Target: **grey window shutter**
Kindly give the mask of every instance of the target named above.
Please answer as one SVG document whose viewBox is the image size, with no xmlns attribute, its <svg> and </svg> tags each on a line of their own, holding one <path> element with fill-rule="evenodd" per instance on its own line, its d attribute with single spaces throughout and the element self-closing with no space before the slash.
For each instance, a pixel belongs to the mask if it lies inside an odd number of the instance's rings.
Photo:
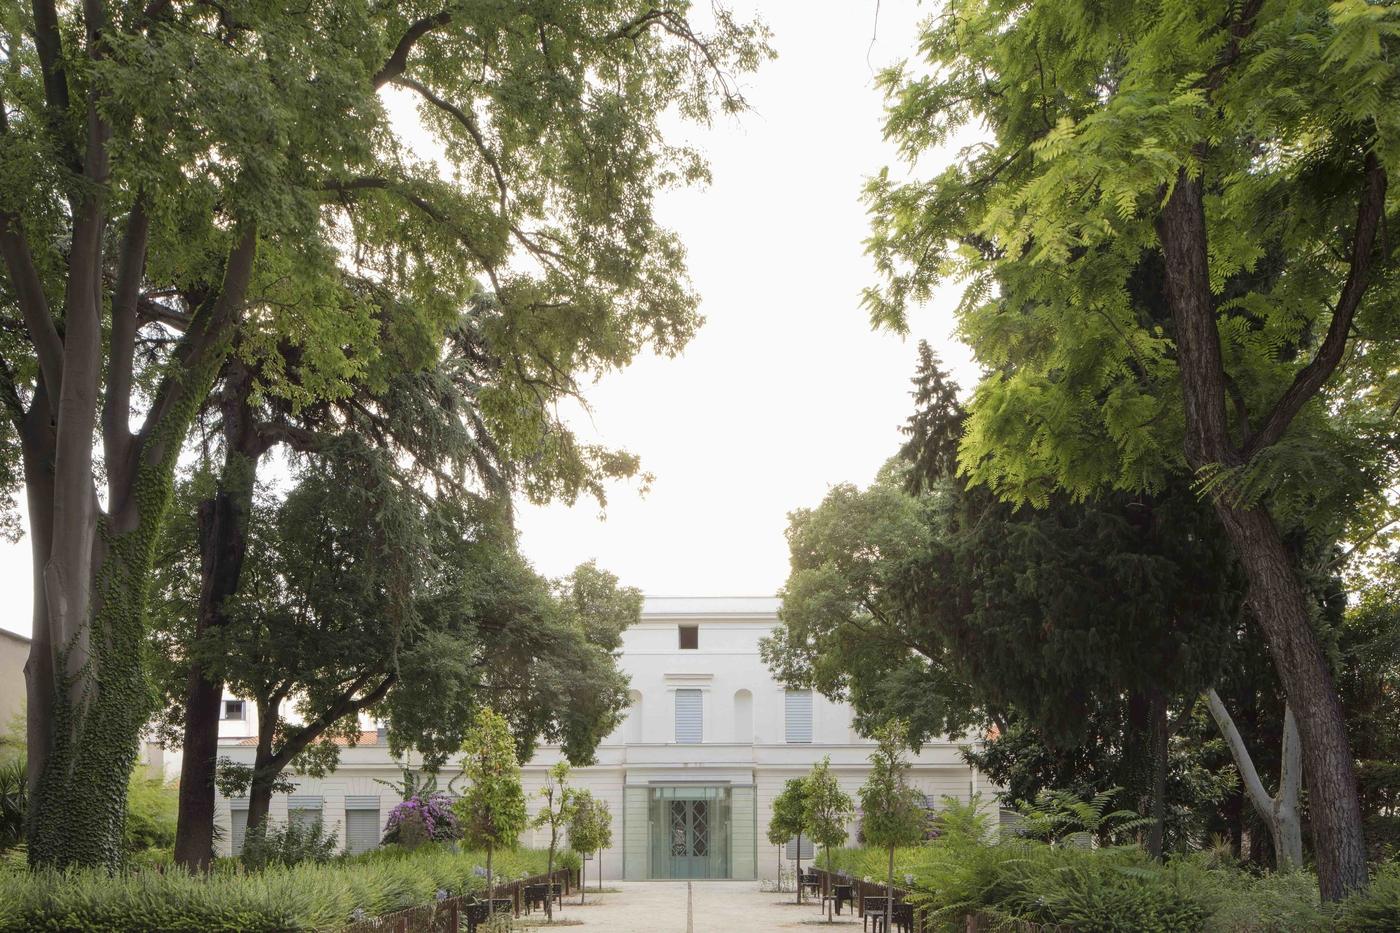
<svg viewBox="0 0 1400 933">
<path fill-rule="evenodd" d="M 804 860 L 809 860 L 813 858 L 815 853 L 814 844 L 810 837 L 804 836 L 801 839 L 801 858 Z M 798 856 L 798 846 L 797 839 L 793 838 L 787 842 L 785 855 L 787 860 L 795 860 Z"/>
<path fill-rule="evenodd" d="M 364 808 L 346 809 L 346 849 L 349 854 L 356 854 L 376 848 L 380 840 L 380 812 L 377 806 L 373 809 Z"/>
<path fill-rule="evenodd" d="M 700 744 L 703 740 L 703 732 L 702 691 L 698 689 L 676 689 L 675 694 L 675 742 L 685 744 Z"/>
<path fill-rule="evenodd" d="M 294 795 L 289 797 L 288 804 L 288 821 L 304 827 L 308 827 L 313 824 L 322 822 L 323 798 L 319 795 Z"/>
<path fill-rule="evenodd" d="M 812 703 L 812 694 L 810 690 L 787 690 L 785 696 L 786 728 L 785 727 L 786 743 L 811 743 L 813 730 Z"/>
<path fill-rule="evenodd" d="M 244 808 L 231 810 L 231 855 L 236 856 L 241 855 L 246 835 L 248 816 L 248 809 Z"/>
</svg>

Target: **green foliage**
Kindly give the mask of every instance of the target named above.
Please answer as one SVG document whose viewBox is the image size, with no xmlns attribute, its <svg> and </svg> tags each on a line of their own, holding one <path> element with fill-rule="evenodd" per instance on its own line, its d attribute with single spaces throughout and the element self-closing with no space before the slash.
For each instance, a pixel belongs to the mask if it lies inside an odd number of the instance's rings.
<svg viewBox="0 0 1400 933">
<path fill-rule="evenodd" d="M 23 842 L 24 826 L 28 804 L 28 792 L 26 762 L 22 757 L 0 762 L 0 852 Z"/>
<path fill-rule="evenodd" d="M 520 834 L 527 826 L 528 816 L 514 740 L 505 719 L 490 709 L 484 707 L 477 714 L 463 744 L 463 774 L 470 783 L 455 806 L 460 819 L 465 843 L 470 846 L 483 848 L 490 852 L 497 848 L 515 848 Z"/>
<path fill-rule="evenodd" d="M 803 814 L 807 833 L 823 849 L 834 849 L 842 845 L 849 835 L 847 825 L 854 815 L 855 805 L 851 797 L 842 790 L 830 769 L 830 757 L 826 756 L 814 766 L 804 781 Z"/>
<path fill-rule="evenodd" d="M 1022 819 L 1018 829 L 1020 835 L 1056 846 L 1071 842 L 1076 837 L 1110 843 L 1121 842 L 1135 831 L 1150 824 L 1150 820 L 1131 810 L 1110 810 L 1111 803 L 1118 795 L 1119 788 L 1113 788 L 1096 794 L 1087 800 L 1070 791 L 1051 789 L 1044 791 L 1035 801 L 1021 804 L 1018 811 Z"/>
<path fill-rule="evenodd" d="M 337 841 L 335 829 L 326 827 L 318 819 L 308 821 L 292 820 L 280 825 L 261 824 L 248 831 L 239 857 L 244 867 L 251 871 L 260 871 L 272 866 L 291 867 L 305 862 L 327 863 L 336 855 Z"/>
<path fill-rule="evenodd" d="M 612 846 L 612 817 L 607 801 L 596 798 L 586 788 L 575 792 L 573 815 L 568 828 L 569 846 L 576 852 L 587 854 L 597 853 Z"/>
<path fill-rule="evenodd" d="M 927 913 L 929 930 L 965 930 L 967 916 L 978 916 L 986 928 L 1012 930 L 1031 923 L 1076 930 L 1109 931 L 1145 930 L 1222 933 L 1291 933 L 1330 928 L 1331 916 L 1320 906 L 1316 879 L 1304 872 L 1259 876 L 1202 855 L 1172 859 L 1166 865 L 1152 860 L 1137 846 L 1090 848 L 1051 845 L 1023 838 L 999 840 L 989 830 L 988 817 L 971 806 L 945 800 L 936 839 L 902 858 L 913 877 L 911 900 Z"/>
<path fill-rule="evenodd" d="M 178 787 L 159 778 L 146 776 L 143 766 L 138 766 L 131 774 L 128 786 L 126 818 L 123 840 L 128 853 L 150 848 L 168 848 L 174 845 L 178 804 Z"/>
<path fill-rule="evenodd" d="M 636 0 L 433 8 L 317 0 L 306 6 L 255 4 L 214 13 L 161 3 L 141 8 L 8 5 L 0 219 L 5 278 L 0 285 L 0 396 L 0 533 L 12 533 L 20 456 L 48 471 L 56 496 L 32 488 L 36 529 L 58 514 L 48 619 L 56 650 L 91 650 L 42 688 L 60 700 L 46 731 L 43 792 L 33 803 L 31 851 L 40 864 L 118 865 L 127 773 L 152 705 L 143 667 L 152 554 L 161 538 L 174 472 L 195 414 L 229 367 L 255 372 L 259 398 L 298 413 L 366 387 L 382 392 L 406 360 L 434 359 L 442 332 L 461 325 L 480 332 L 475 347 L 507 365 L 473 388 L 467 419 L 503 451 L 525 496 L 602 495 L 606 478 L 637 472 L 635 456 L 579 442 L 560 425 L 554 405 L 590 376 L 624 365 L 643 349 L 677 353 L 700 323 L 677 238 L 653 216 L 657 189 L 704 179 L 704 159 L 661 132 L 667 114 L 698 121 L 744 106 L 733 79 L 770 56 L 765 29 L 720 12 L 707 32 L 688 22 L 688 2 L 658 11 Z M 77 401 L 57 417 L 60 382 Z M 406 98 L 422 107 L 416 122 L 396 105 Z M 64 832 L 75 817 L 88 832 Z"/>
<path fill-rule="evenodd" d="M 160 930 L 174 933 L 316 931 L 341 930 L 357 917 L 369 918 L 433 903 L 441 890 L 452 896 L 484 893 L 485 881 L 478 872 L 484 853 L 455 851 L 431 844 L 411 853 L 392 847 L 325 864 L 305 863 L 293 867 L 273 866 L 255 873 L 221 869 L 209 875 L 190 875 L 180 870 L 124 872 L 113 877 L 97 871 L 0 873 L 0 931 L 67 930 Z M 544 873 L 545 852 L 532 850 L 501 855 L 502 871 L 512 879 Z"/>
<path fill-rule="evenodd" d="M 924 838 L 928 817 L 924 809 L 923 794 L 908 784 L 908 725 L 902 721 L 892 720 L 876 732 L 877 747 L 870 755 L 871 767 L 868 778 L 858 792 L 861 818 L 860 833 L 868 845 L 891 850 L 901 846 L 912 846 Z"/>
<path fill-rule="evenodd" d="M 805 833 L 810 837 L 806 806 L 807 784 L 803 778 L 792 778 L 786 782 L 783 789 L 774 799 L 771 806 L 771 815 L 767 830 L 767 839 L 772 845 L 782 846 Z"/>
<path fill-rule="evenodd" d="M 1400 864 L 1390 863 L 1375 873 L 1368 889 L 1342 902 L 1337 917 L 1337 929 L 1357 933 L 1378 933 L 1400 929 Z"/>
</svg>

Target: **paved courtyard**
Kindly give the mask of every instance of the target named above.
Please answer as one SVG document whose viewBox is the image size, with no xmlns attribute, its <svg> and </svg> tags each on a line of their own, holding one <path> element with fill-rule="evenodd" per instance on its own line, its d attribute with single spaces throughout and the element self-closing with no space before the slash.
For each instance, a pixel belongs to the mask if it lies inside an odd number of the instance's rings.
<svg viewBox="0 0 1400 933">
<path fill-rule="evenodd" d="M 647 882 L 613 883 L 620 893 L 589 895 L 590 904 L 567 903 L 559 918 L 569 923 L 583 922 L 572 929 L 607 931 L 611 933 L 733 933 L 776 930 L 818 930 L 826 926 L 816 904 L 794 905 L 795 895 L 759 892 L 757 882 Z M 837 919 L 837 929 L 859 929 L 860 921 L 849 912 Z"/>
</svg>

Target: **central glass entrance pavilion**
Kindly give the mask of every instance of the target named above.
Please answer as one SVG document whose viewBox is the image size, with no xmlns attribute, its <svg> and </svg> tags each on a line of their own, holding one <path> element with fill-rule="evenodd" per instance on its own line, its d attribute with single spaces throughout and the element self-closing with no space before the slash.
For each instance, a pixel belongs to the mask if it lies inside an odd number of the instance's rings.
<svg viewBox="0 0 1400 933">
<path fill-rule="evenodd" d="M 754 788 L 728 785 L 675 784 L 626 787 L 626 877 L 634 879 L 748 879 L 754 878 Z"/>
</svg>

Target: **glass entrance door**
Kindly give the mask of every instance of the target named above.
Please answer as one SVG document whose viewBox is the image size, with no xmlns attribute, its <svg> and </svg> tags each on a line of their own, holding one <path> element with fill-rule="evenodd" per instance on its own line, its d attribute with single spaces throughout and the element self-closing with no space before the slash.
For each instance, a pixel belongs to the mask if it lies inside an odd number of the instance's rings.
<svg viewBox="0 0 1400 933">
<path fill-rule="evenodd" d="M 709 802 L 705 800 L 671 800 L 670 805 L 671 844 L 669 876 L 673 878 L 709 878 Z"/>
<path fill-rule="evenodd" d="M 730 877 L 729 834 L 730 787 L 676 787 L 651 787 L 649 823 L 651 827 L 650 862 L 650 877 L 654 879 L 713 879 Z"/>
</svg>

